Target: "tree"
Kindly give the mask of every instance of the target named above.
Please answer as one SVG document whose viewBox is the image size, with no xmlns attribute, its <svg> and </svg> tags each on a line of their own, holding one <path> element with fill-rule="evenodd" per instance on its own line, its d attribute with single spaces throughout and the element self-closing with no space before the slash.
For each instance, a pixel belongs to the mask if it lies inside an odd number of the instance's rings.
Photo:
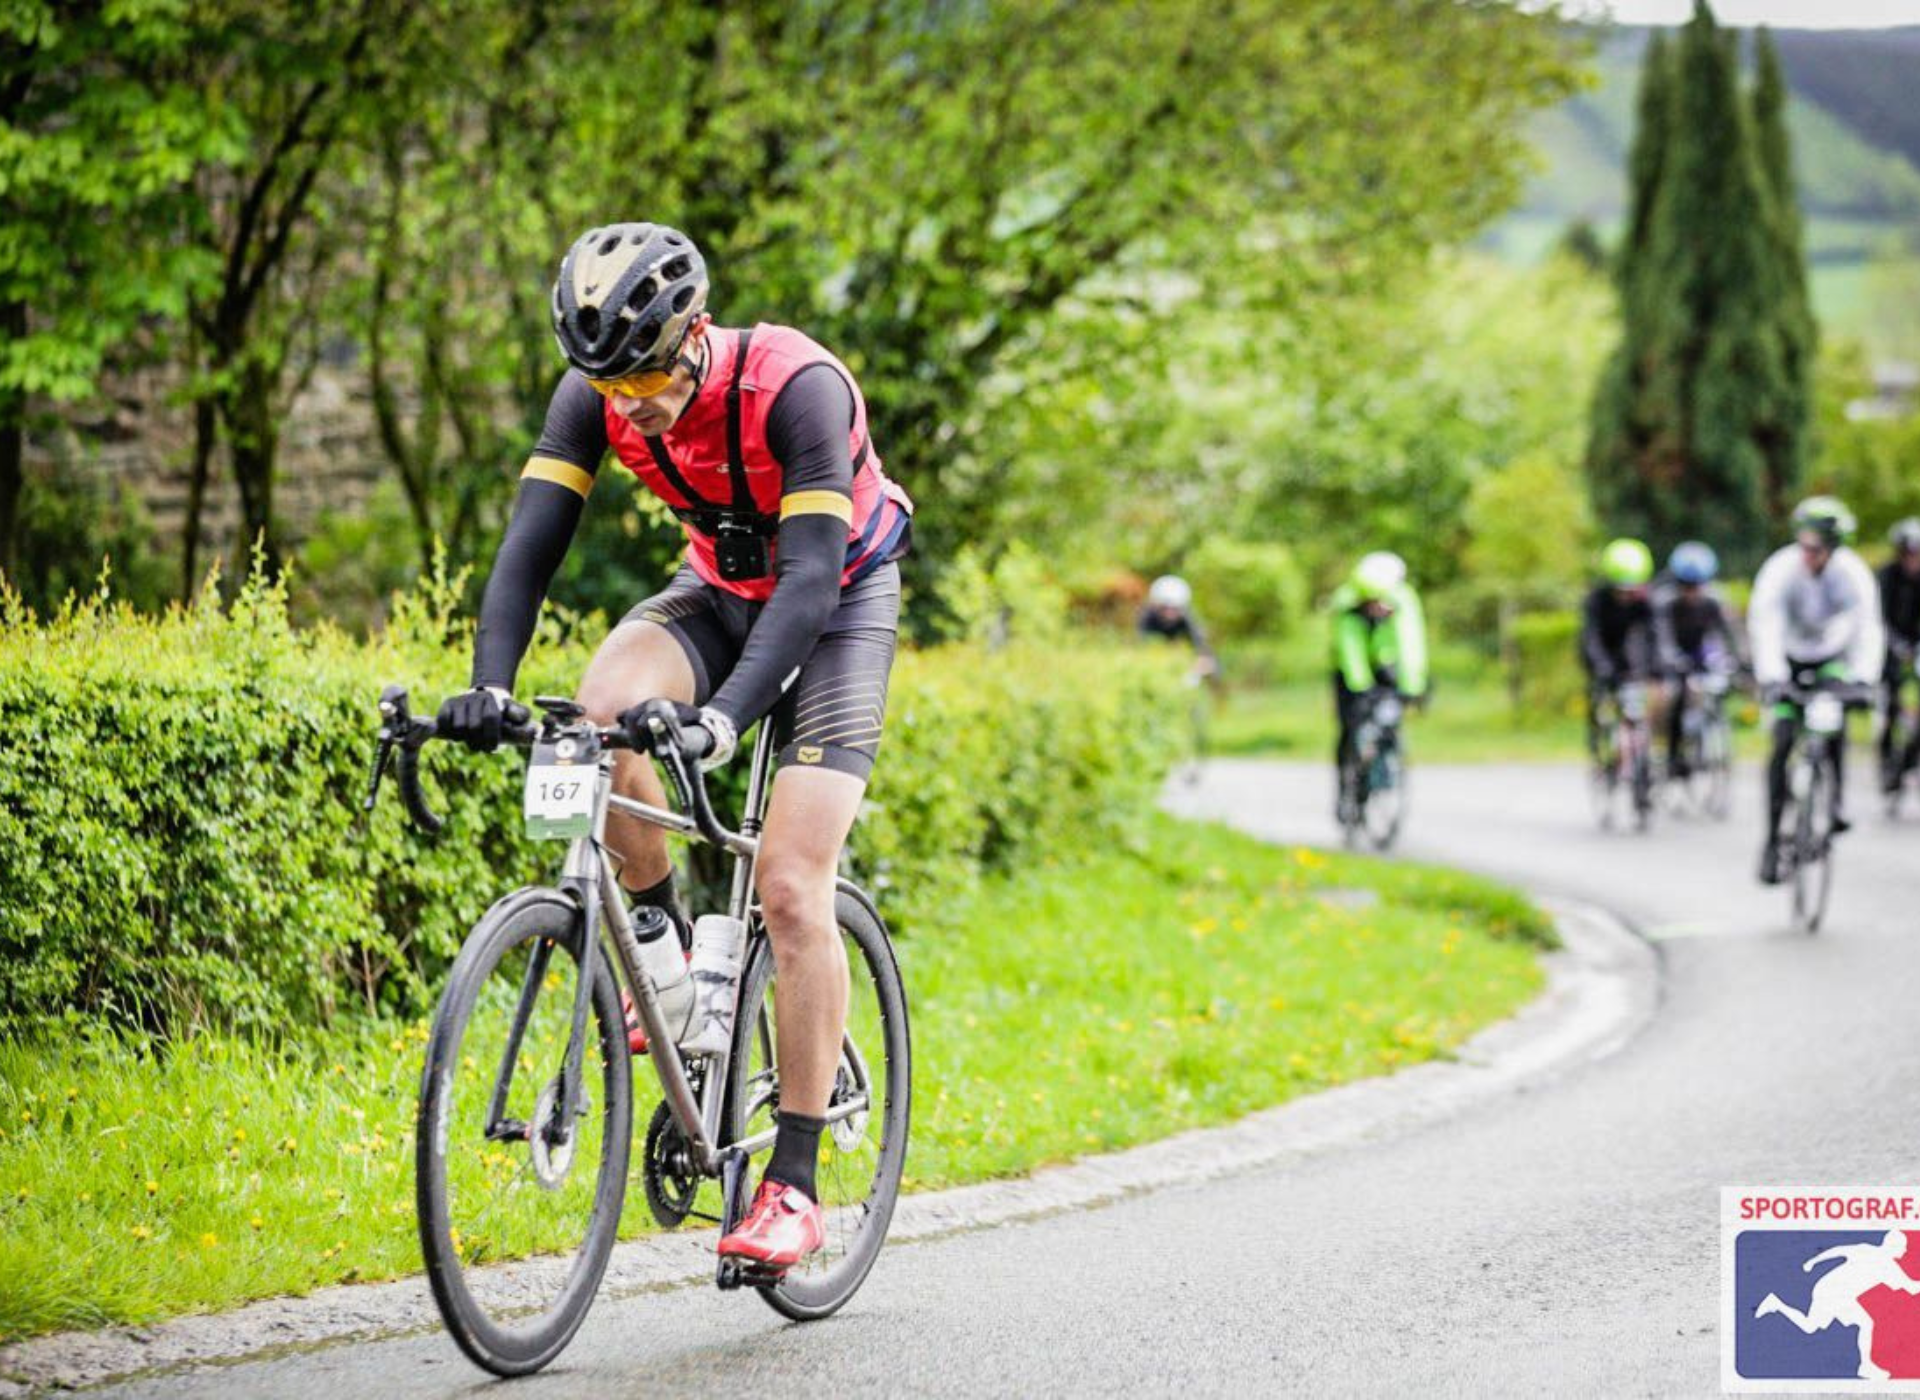
<svg viewBox="0 0 1920 1400">
<path fill-rule="evenodd" d="M 167 347 L 158 333 L 210 279 L 215 268 L 202 250 L 176 238 L 190 210 L 189 181 L 196 167 L 226 159 L 234 150 L 234 127 L 180 67 L 204 40 L 204 32 L 184 6 L 23 1 L 0 8 L 0 572 L 14 569 L 22 491 L 24 437 L 37 412 L 53 404 L 83 402 L 95 396 L 103 373 L 155 359 Z"/>
<path fill-rule="evenodd" d="M 1704 0 L 1696 0 L 1695 15 L 1682 33 L 1669 75 L 1661 72 L 1664 56 L 1652 51 L 1642 90 L 1643 115 L 1666 128 L 1664 137 L 1636 137 L 1634 206 L 1620 273 L 1624 337 L 1597 391 L 1588 455 L 1589 480 L 1598 514 L 1609 531 L 1645 536 L 1660 546 L 1691 535 L 1713 540 L 1736 566 L 1753 562 L 1767 546 L 1784 482 L 1803 441 L 1810 363 L 1795 350 L 1793 301 L 1780 286 L 1783 252 L 1769 179 L 1761 167 L 1753 115 L 1740 89 L 1732 36 L 1720 33 Z"/>
<path fill-rule="evenodd" d="M 1752 97 L 1757 155 L 1768 200 L 1769 268 L 1764 290 L 1777 316 L 1784 360 L 1782 394 L 1760 426 L 1762 449 L 1767 459 L 1767 502 L 1775 519 L 1785 515 L 1807 469 L 1813 412 L 1813 380 L 1818 350 L 1818 335 L 1807 278 L 1802 217 L 1786 118 L 1787 89 L 1775 44 L 1764 26 L 1756 34 L 1756 79 Z"/>
</svg>

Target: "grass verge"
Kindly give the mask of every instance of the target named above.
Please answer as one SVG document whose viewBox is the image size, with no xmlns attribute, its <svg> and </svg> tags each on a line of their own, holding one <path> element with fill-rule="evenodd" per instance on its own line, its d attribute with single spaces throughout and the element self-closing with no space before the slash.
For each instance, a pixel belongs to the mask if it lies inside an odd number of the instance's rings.
<svg viewBox="0 0 1920 1400">
<path fill-rule="evenodd" d="M 1129 841 L 983 884 L 930 920 L 902 948 L 913 1008 L 916 1060 L 915 1134 L 908 1184 L 921 1189 L 1010 1174 L 1219 1122 L 1325 1087 L 1436 1057 L 1525 1002 L 1542 982 L 1533 952 L 1552 938 L 1544 916 L 1510 890 L 1455 872 L 1262 845 L 1228 830 L 1152 816 Z M 158 1056 L 85 1032 L 59 1044 L 0 1044 L 0 1340 L 69 1327 L 136 1322 L 340 1282 L 397 1276 L 419 1268 L 412 1209 L 411 1130 L 423 1025 L 361 1026 L 287 1049 L 207 1036 Z M 636 1174 L 623 1232 L 651 1229 Z"/>
</svg>

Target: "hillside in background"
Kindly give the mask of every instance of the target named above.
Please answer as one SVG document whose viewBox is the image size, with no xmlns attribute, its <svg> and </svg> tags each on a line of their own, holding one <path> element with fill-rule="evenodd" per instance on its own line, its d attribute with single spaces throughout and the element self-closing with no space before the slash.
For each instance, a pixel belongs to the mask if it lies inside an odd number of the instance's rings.
<svg viewBox="0 0 1920 1400">
<path fill-rule="evenodd" d="M 1878 285 L 1920 275 L 1920 100 L 1920 26 L 1874 31 L 1774 31 L 1793 96 L 1789 114 L 1819 313 L 1830 329 L 1862 336 L 1883 349 L 1909 351 L 1920 329 L 1882 321 Z M 1641 59 L 1651 28 L 1614 29 L 1600 44 L 1594 58 L 1597 86 L 1534 119 L 1532 134 L 1543 164 L 1519 209 L 1488 232 L 1486 244 L 1514 262 L 1535 261 L 1575 219 L 1587 219 L 1609 236 L 1623 209 L 1626 193 L 1625 165 Z"/>
</svg>

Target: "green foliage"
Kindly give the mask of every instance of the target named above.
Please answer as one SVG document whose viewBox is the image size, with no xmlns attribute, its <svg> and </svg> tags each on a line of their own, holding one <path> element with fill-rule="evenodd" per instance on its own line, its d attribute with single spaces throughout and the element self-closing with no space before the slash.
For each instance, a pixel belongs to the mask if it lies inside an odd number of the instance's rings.
<svg viewBox="0 0 1920 1400">
<path fill-rule="evenodd" d="M 199 280 L 160 279 L 176 303 L 159 324 L 197 408 L 194 480 L 204 482 L 220 444 L 240 486 L 245 533 L 275 532 L 273 473 L 285 405 L 322 353 L 366 379 L 379 449 L 396 468 L 422 566 L 437 537 L 464 563 L 491 538 L 558 371 L 545 321 L 546 286 L 561 249 L 582 229 L 616 216 L 670 220 L 690 230 L 708 251 L 721 318 L 796 323 L 839 352 L 863 379 L 879 448 L 905 484 L 945 508 L 925 513 L 912 576 L 946 565 L 964 542 L 998 539 L 1033 445 L 1101 435 L 1112 397 L 1159 383 L 1195 316 L 1227 308 L 1270 341 L 1280 312 L 1300 352 L 1322 310 L 1467 235 L 1515 196 L 1523 162 L 1515 118 L 1572 86 L 1575 42 L 1553 18 L 1505 6 L 1418 0 L 1396 18 L 1340 0 L 1089 6 L 1015 4 L 657 5 L 645 9 L 593 0 L 564 12 L 510 3 L 282 3 L 162 8 L 186 37 L 166 67 L 221 141 L 195 143 L 163 123 L 141 134 L 189 195 L 175 228 L 124 232 L 196 259 Z M 103 37 L 63 67 L 135 91 L 146 70 Z M 858 55 L 859 82 L 821 83 L 820 54 Z M 636 159 L 632 93 L 647 94 L 647 158 Z M 50 94 L 49 125 L 76 96 Z M 1163 468 L 1125 454 L 1109 466 Z"/>
<path fill-rule="evenodd" d="M 123 482 L 114 484 L 70 468 L 34 475 L 19 514 L 14 569 L 0 572 L 0 578 L 15 580 L 27 606 L 50 612 L 69 594 L 91 592 L 103 575 L 111 575 L 113 595 L 145 610 L 163 606 L 175 582 L 168 560 L 151 549 L 152 531 L 145 511 L 135 493 Z"/>
<path fill-rule="evenodd" d="M 1194 589 L 1197 609 L 1210 634 L 1224 640 L 1260 637 L 1283 638 L 1292 633 L 1306 616 L 1308 603 L 1306 579 L 1290 547 L 1272 541 L 1245 541 L 1218 535 L 1202 541 L 1183 563 L 1184 576 Z"/>
<path fill-rule="evenodd" d="M 1831 347 L 1822 360 L 1820 382 L 1821 453 L 1807 488 L 1838 495 L 1853 509 L 1861 524 L 1861 543 L 1871 551 L 1884 543 L 1887 530 L 1899 519 L 1920 513 L 1920 478 L 1915 475 L 1920 460 L 1920 408 L 1892 418 L 1850 415 L 1847 406 L 1868 396 L 1872 380 L 1864 354 L 1857 345 L 1842 344 Z"/>
<path fill-rule="evenodd" d="M 1455 872 L 1268 846 L 1226 829 L 1152 815 L 1125 842 L 1064 842 L 944 903 L 900 950 L 914 1014 L 916 1112 L 909 1190 L 994 1178 L 1231 1119 L 1327 1086 L 1444 1057 L 1479 1027 L 1512 1012 L 1543 985 L 1533 951 L 1553 940 L 1545 916 L 1513 891 Z M 0 1043 L 0 1341 L 66 1327 L 132 1323 L 339 1283 L 406 1275 L 419 1269 L 410 1155 L 424 1023 L 359 1023 L 289 1043 L 213 1034 L 160 1050 L 103 1033 Z M 628 1237 L 653 1231 L 636 1170 L 621 1224 Z M 1378 896 L 1370 909 L 1350 906 L 1361 891 Z"/>
<path fill-rule="evenodd" d="M 1576 591 L 1586 573 L 1585 564 L 1592 541 L 1592 526 L 1581 484 L 1564 459 L 1537 452 L 1523 457 L 1499 473 L 1483 476 L 1475 485 L 1465 510 L 1469 540 L 1465 563 L 1471 586 L 1485 596 L 1525 608 L 1549 607 Z"/>
<path fill-rule="evenodd" d="M 1521 682 L 1518 698 L 1520 712 L 1537 717 L 1556 716 L 1570 717 L 1583 712 L 1587 684 L 1579 660 L 1578 641 L 1581 618 L 1573 611 L 1525 613 L 1514 621 L 1511 634 L 1518 657 L 1518 672 Z"/>
<path fill-rule="evenodd" d="M 1682 537 L 1711 539 L 1735 568 L 1753 563 L 1770 544 L 1773 522 L 1803 473 L 1813 336 L 1796 220 L 1779 207 L 1791 183 L 1778 74 L 1764 56 L 1757 121 L 1740 88 L 1734 45 L 1723 37 L 1703 0 L 1699 1 L 1671 59 L 1661 44 L 1649 47 L 1632 169 L 1636 182 L 1619 270 L 1623 341 L 1600 381 L 1586 463 L 1597 512 L 1609 533 L 1637 535 L 1663 550 Z"/>
<path fill-rule="evenodd" d="M 74 1011 L 167 1032 L 207 1024 L 271 1028 L 329 1020 L 345 1008 L 414 1014 L 468 926 L 500 892 L 551 875 L 555 849 L 532 846 L 518 834 L 518 756 L 475 758 L 436 748 L 427 766 L 450 830 L 433 842 L 412 836 L 394 805 L 360 818 L 379 686 L 403 679 L 425 707 L 464 684 L 471 638 L 459 610 L 461 580 L 435 579 L 395 601 L 388 631 L 370 644 L 289 627 L 283 588 L 251 582 L 225 612 L 210 588 L 194 606 L 143 618 L 122 603 L 95 598 L 40 624 L 9 597 L 0 625 L 0 1024 L 17 1027 Z M 1164 656 L 1105 652 L 1061 640 L 988 654 L 971 647 L 902 656 L 894 683 L 884 757 L 854 843 L 856 865 L 894 887 L 890 907 L 911 917 L 971 880 L 1061 842 L 1094 839 L 1137 814 L 1174 748 L 1176 667 Z M 525 693 L 567 693 L 584 664 L 588 632 L 549 618 L 523 672 Z"/>
</svg>

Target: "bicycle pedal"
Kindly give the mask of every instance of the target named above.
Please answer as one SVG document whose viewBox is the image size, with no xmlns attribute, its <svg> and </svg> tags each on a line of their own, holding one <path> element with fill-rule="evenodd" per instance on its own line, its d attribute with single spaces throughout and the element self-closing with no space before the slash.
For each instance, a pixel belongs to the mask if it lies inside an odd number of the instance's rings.
<svg viewBox="0 0 1920 1400">
<path fill-rule="evenodd" d="M 771 1268 L 746 1259 L 727 1257 L 720 1261 L 716 1282 L 721 1290 L 730 1291 L 745 1287 L 772 1287 L 783 1281 L 787 1270 Z"/>
</svg>

